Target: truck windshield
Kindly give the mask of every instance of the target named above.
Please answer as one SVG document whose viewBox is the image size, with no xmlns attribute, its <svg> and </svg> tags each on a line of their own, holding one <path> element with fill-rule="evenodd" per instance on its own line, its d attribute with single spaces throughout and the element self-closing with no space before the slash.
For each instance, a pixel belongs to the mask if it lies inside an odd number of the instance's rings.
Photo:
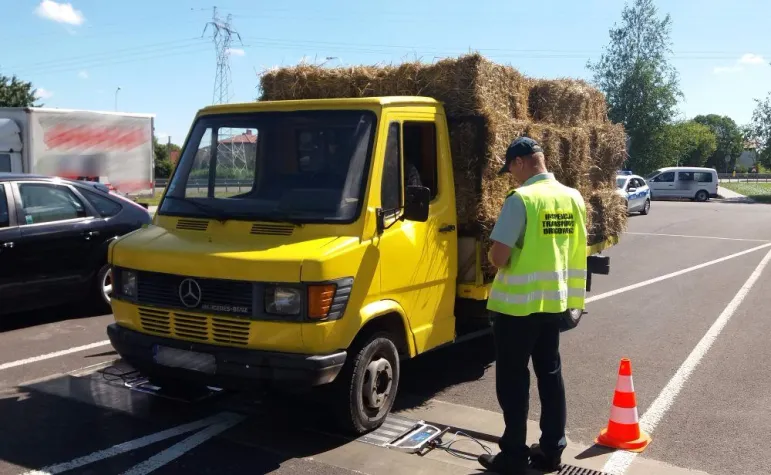
<svg viewBox="0 0 771 475">
<path fill-rule="evenodd" d="M 273 112 L 204 116 L 196 122 L 167 190 L 167 198 L 161 204 L 159 214 L 221 219 L 282 221 L 295 223 L 318 222 L 353 222 L 359 214 L 369 166 L 376 120 L 374 113 L 367 111 L 328 111 Z"/>
</svg>

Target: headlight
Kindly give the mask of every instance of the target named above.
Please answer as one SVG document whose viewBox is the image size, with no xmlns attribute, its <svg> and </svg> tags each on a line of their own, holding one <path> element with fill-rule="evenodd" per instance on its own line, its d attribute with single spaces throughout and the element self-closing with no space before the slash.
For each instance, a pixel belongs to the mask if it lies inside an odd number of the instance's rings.
<svg viewBox="0 0 771 475">
<path fill-rule="evenodd" d="M 136 297 L 137 293 L 137 275 L 135 271 L 125 270 L 121 270 L 119 278 L 121 295 L 127 297 Z"/>
<path fill-rule="evenodd" d="M 267 287 L 265 294 L 265 309 L 266 313 L 277 315 L 288 315 L 295 316 L 300 314 L 302 309 L 302 295 L 299 289 L 275 286 L 277 287 Z"/>
</svg>

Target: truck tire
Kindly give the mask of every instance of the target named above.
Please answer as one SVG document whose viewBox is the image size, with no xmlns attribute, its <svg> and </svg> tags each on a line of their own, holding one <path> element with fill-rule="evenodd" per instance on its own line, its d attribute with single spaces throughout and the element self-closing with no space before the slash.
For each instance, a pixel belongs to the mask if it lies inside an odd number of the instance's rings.
<svg viewBox="0 0 771 475">
<path fill-rule="evenodd" d="M 392 339 L 391 335 L 385 332 L 378 332 L 370 337 L 362 344 L 353 347 L 347 362 L 335 382 L 337 389 L 333 395 L 334 420 L 343 432 L 359 435 L 378 428 L 385 420 L 393 405 L 397 393 L 400 373 L 400 362 L 397 348 Z"/>
</svg>

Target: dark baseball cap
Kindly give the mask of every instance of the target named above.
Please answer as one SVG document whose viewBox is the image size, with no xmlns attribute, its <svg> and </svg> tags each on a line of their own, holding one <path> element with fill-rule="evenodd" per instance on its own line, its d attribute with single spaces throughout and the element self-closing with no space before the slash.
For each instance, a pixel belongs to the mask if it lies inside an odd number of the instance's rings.
<svg viewBox="0 0 771 475">
<path fill-rule="evenodd" d="M 506 151 L 505 162 L 498 174 L 500 175 L 507 174 L 510 163 L 518 157 L 527 156 L 539 152 L 543 152 L 542 147 L 534 140 L 528 137 L 523 136 L 513 140 Z"/>
</svg>

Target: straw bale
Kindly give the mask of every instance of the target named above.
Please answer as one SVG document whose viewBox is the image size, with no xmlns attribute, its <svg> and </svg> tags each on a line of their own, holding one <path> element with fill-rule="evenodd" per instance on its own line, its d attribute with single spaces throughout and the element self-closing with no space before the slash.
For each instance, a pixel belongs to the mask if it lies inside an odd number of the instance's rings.
<svg viewBox="0 0 771 475">
<path fill-rule="evenodd" d="M 587 201 L 587 229 L 589 236 L 589 244 L 594 244 L 602 241 L 610 236 L 617 236 L 621 234 L 626 230 L 628 213 L 626 202 L 621 196 L 617 194 L 615 183 L 609 185 L 607 184 L 593 190 Z"/>
<path fill-rule="evenodd" d="M 601 123 L 607 122 L 607 104 L 604 94 L 584 81 L 571 79 L 539 80 L 530 80 L 529 105 L 530 120 L 541 122 L 552 123 L 564 126 L 577 126 L 592 122 Z"/>
<path fill-rule="evenodd" d="M 592 127 L 590 135 L 590 148 L 591 162 L 589 173 L 593 186 L 614 183 L 617 172 L 622 167 L 626 157 L 626 135 L 622 125 L 610 123 Z"/>
<path fill-rule="evenodd" d="M 262 100 L 312 99 L 331 98 L 389 96 L 427 96 L 443 102 L 448 116 L 482 115 L 492 118 L 528 119 L 529 82 L 520 73 L 510 66 L 497 65 L 478 54 L 470 54 L 457 58 L 445 59 L 433 64 L 410 62 L 395 66 L 362 66 L 331 68 L 307 64 L 270 70 L 264 73 L 261 78 Z"/>
</svg>

